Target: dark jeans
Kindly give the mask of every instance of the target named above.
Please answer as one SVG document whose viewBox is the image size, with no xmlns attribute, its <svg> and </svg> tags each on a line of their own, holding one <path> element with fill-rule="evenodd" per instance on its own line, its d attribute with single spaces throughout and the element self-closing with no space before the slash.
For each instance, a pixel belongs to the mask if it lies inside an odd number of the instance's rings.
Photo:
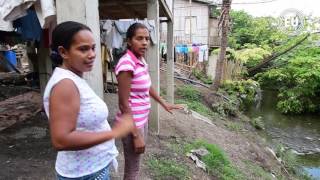
<svg viewBox="0 0 320 180">
<path fill-rule="evenodd" d="M 82 177 L 74 178 L 70 178 L 64 177 L 58 174 L 57 175 L 57 180 L 110 180 L 109 173 L 109 165 L 99 171 Z"/>
</svg>

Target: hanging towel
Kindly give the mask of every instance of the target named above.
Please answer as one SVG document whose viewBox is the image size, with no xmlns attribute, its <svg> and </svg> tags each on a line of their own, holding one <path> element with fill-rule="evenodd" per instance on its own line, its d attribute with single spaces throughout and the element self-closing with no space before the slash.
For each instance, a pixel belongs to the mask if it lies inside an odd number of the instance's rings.
<svg viewBox="0 0 320 180">
<path fill-rule="evenodd" d="M 101 23 L 100 25 L 102 30 L 101 33 L 101 42 L 106 45 L 109 49 L 112 48 L 113 36 L 114 31 L 113 28 L 114 30 L 113 21 L 111 20 L 104 20 L 99 22 Z"/>
<path fill-rule="evenodd" d="M 0 13 L 0 31 L 3 31 L 10 32 L 14 30 L 13 25 L 11 21 L 5 21 L 1 19 L 3 19 Z"/>
<path fill-rule="evenodd" d="M 158 42 L 158 38 L 157 40 L 156 36 L 155 21 L 153 20 L 146 20 L 142 21 L 137 21 L 145 25 L 147 28 L 149 32 L 151 41 L 153 44 L 157 44 Z"/>
<path fill-rule="evenodd" d="M 146 26 L 148 30 L 150 35 L 151 43 L 156 44 L 158 43 L 158 39 L 155 34 L 156 33 L 155 28 L 155 24 L 154 20 L 141 20 L 137 21 L 137 20 L 122 21 L 102 20 L 100 22 L 100 27 L 102 28 L 101 37 L 101 42 L 105 44 L 110 48 L 114 48 L 118 49 L 122 47 L 124 43 L 123 42 L 123 41 L 126 37 L 126 33 L 129 27 L 133 24 L 137 22 L 138 22 L 145 25 Z"/>
<path fill-rule="evenodd" d="M 53 0 L 38 0 L 34 5 L 37 16 L 41 26 L 44 29 L 49 28 L 56 25 L 56 10 L 55 5 Z"/>
<path fill-rule="evenodd" d="M 21 34 L 22 39 L 27 40 L 32 40 L 40 41 L 42 30 L 38 19 L 35 11 L 30 9 L 27 10 L 27 15 L 18 19 L 13 22 L 15 28 L 17 28 L 17 33 Z"/>
<path fill-rule="evenodd" d="M 1 17 L 3 17 L 3 20 L 6 21 L 13 21 L 26 15 L 27 15 L 27 9 L 28 9 L 37 1 L 35 0 L 0 0 L 0 9 Z"/>
</svg>

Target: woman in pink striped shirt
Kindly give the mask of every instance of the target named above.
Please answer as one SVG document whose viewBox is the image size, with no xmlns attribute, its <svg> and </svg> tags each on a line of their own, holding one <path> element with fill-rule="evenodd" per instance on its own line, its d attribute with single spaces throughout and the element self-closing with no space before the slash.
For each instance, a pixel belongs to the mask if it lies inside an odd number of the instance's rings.
<svg viewBox="0 0 320 180">
<path fill-rule="evenodd" d="M 121 57 L 115 69 L 115 72 L 117 76 L 118 84 L 119 105 L 120 111 L 117 115 L 117 119 L 122 115 L 127 114 L 132 115 L 136 125 L 136 127 L 130 135 L 122 139 L 125 158 L 125 165 L 124 180 L 134 180 L 138 179 L 139 168 L 140 164 L 140 154 L 144 152 L 148 126 L 148 118 L 151 105 L 150 98 L 151 97 L 161 105 L 166 110 L 171 113 L 173 109 L 180 109 L 180 106 L 167 104 L 158 96 L 156 92 L 151 86 L 151 80 L 148 71 L 148 66 L 144 58 L 146 52 L 149 44 L 150 38 L 148 29 L 143 24 L 135 23 L 130 26 L 127 32 L 127 53 Z"/>
</svg>

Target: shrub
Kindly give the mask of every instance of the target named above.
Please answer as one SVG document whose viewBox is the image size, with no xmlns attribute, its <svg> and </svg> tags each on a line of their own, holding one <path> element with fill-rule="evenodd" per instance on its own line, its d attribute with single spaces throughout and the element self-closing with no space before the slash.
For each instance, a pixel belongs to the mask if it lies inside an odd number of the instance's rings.
<svg viewBox="0 0 320 180">
<path fill-rule="evenodd" d="M 249 79 L 248 80 L 232 81 L 225 81 L 220 89 L 221 90 L 226 92 L 229 96 L 230 97 L 239 101 L 240 103 L 240 108 L 244 108 L 250 105 L 257 100 L 258 95 L 259 97 L 259 92 L 261 92 L 259 83 L 256 81 Z"/>
</svg>

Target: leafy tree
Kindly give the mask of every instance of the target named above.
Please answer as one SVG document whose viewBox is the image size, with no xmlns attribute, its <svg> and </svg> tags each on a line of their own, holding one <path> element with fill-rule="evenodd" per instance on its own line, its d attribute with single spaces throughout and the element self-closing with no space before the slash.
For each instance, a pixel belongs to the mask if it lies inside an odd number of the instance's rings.
<svg viewBox="0 0 320 180">
<path fill-rule="evenodd" d="M 249 68 L 248 73 L 252 74 L 250 70 L 258 68 L 260 72 L 254 77 L 265 87 L 271 87 L 279 92 L 278 95 L 279 100 L 276 107 L 283 113 L 295 113 L 320 112 L 320 51 L 319 44 L 320 40 L 319 34 L 308 34 L 315 31 L 316 27 L 311 21 L 307 21 L 301 34 L 293 36 L 285 33 L 281 31 L 275 26 L 277 19 L 269 17 L 254 17 L 243 11 L 231 11 L 232 27 L 228 42 L 230 47 L 236 49 L 234 59 L 242 61 L 247 68 Z M 313 17 L 307 17 L 311 20 L 318 19 Z M 261 72 L 262 67 L 265 72 Z"/>
<path fill-rule="evenodd" d="M 232 23 L 231 28 L 231 33 L 229 37 L 229 46 L 236 49 L 240 49 L 247 44 L 254 44 L 258 46 L 263 46 L 272 48 L 280 44 L 286 39 L 287 39 L 287 35 L 279 30 L 276 25 L 277 21 L 275 18 L 269 17 L 260 17 L 256 18 L 250 15 L 244 11 L 231 11 L 231 15 Z"/>
<path fill-rule="evenodd" d="M 320 48 L 316 47 L 301 48 L 293 55 L 287 56 L 291 59 L 288 60 L 286 65 L 279 68 L 274 68 L 262 73 L 256 75 L 260 83 L 265 86 L 277 87 L 279 91 L 278 95 L 279 99 L 277 106 L 280 111 L 284 113 L 295 113 L 316 112 L 320 112 L 320 105 L 319 107 L 320 97 Z M 283 58 L 282 61 L 286 61 Z"/>
<path fill-rule="evenodd" d="M 255 66 L 263 59 L 267 56 L 270 56 L 271 54 L 271 52 L 262 48 L 258 47 L 253 47 L 255 48 L 248 48 L 236 51 L 236 59 L 241 61 L 247 68 L 250 68 Z"/>
</svg>

